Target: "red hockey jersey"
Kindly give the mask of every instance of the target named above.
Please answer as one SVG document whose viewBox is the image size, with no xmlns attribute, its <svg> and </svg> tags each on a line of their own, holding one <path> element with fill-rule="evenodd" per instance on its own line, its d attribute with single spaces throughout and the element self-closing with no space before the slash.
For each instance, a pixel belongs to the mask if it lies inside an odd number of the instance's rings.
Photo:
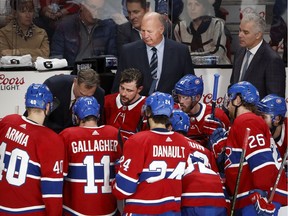
<svg viewBox="0 0 288 216">
<path fill-rule="evenodd" d="M 206 136 L 208 135 L 203 133 L 204 129 L 203 128 L 204 124 L 204 120 L 206 116 L 211 114 L 212 110 L 212 106 L 201 103 L 201 110 L 197 113 L 194 115 L 189 114 L 190 120 L 190 127 L 186 136 L 198 142 L 202 145 L 206 147 L 207 147 L 208 138 L 210 137 Z M 230 125 L 230 120 L 222 109 L 216 107 L 215 110 L 215 117 L 221 121 L 225 126 L 225 128 L 227 131 Z M 180 107 L 177 103 L 174 107 L 180 109 Z"/>
<path fill-rule="evenodd" d="M 51 216 L 62 215 L 62 199 L 63 177 L 63 162 L 65 153 L 64 149 L 64 145 L 60 137 L 50 129 L 28 120 L 26 117 L 15 114 L 4 117 L 0 122 L 0 202 L 0 215 L 7 214 L 17 214 L 33 216 L 45 216 L 49 215 Z"/>
<path fill-rule="evenodd" d="M 96 127 L 74 127 L 68 128 L 61 132 L 60 135 L 63 139 L 67 150 L 67 158 L 69 165 L 69 171 L 67 176 L 65 177 L 63 198 L 64 200 L 64 215 L 113 215 L 117 210 L 117 201 L 112 192 L 111 182 L 115 179 L 115 161 L 121 157 L 121 150 L 117 138 L 118 130 L 110 125 Z"/>
<path fill-rule="evenodd" d="M 244 136 L 246 128 L 250 128 L 251 129 L 246 153 L 241 176 L 235 208 L 242 208 L 248 205 L 252 204 L 249 198 L 249 191 L 255 189 L 260 189 L 269 192 L 275 183 L 278 172 L 276 165 L 278 162 L 273 157 L 273 153 L 271 147 L 271 134 L 267 125 L 261 117 L 249 112 L 241 115 L 236 118 L 229 132 L 227 140 L 226 152 L 225 153 L 227 158 L 225 162 L 225 170 L 227 190 L 232 197 L 234 194 L 234 190 L 239 167 L 240 158 L 244 141 Z M 285 205 L 287 205 L 288 194 L 284 172 L 283 172 L 273 200 Z"/>
<path fill-rule="evenodd" d="M 283 158 L 285 153 L 288 146 L 288 142 L 287 138 L 288 134 L 288 119 L 287 116 L 284 120 L 284 122 L 282 126 L 282 129 L 280 139 L 276 141 L 277 147 L 279 151 L 282 158 Z"/>
<path fill-rule="evenodd" d="M 125 143 L 123 156 L 121 159 L 121 165 L 118 173 L 116 176 L 116 182 L 113 188 L 113 192 L 118 199 L 125 199 L 124 213 L 151 214 L 159 214 L 170 211 L 180 212 L 182 185 L 182 177 L 187 166 L 187 162 L 189 158 L 189 145 L 187 140 L 183 135 L 163 129 L 158 128 L 153 130 L 140 132 L 130 137 Z"/>
<path fill-rule="evenodd" d="M 227 208 L 228 206 L 226 202 L 223 189 L 224 185 L 222 184 L 221 179 L 219 175 L 217 166 L 214 157 L 210 151 L 198 143 L 190 139 L 189 140 L 190 149 L 191 153 L 190 156 L 191 160 L 183 178 L 183 188 L 181 205 L 184 207 L 193 207 L 208 206 L 223 207 Z"/>
<path fill-rule="evenodd" d="M 114 94 L 110 94 L 105 96 L 104 112 L 104 120 L 105 124 L 115 126 L 113 127 L 119 128 L 121 129 L 121 133 L 124 140 L 124 141 L 128 139 L 129 137 L 137 132 L 137 128 L 139 125 L 140 120 L 141 122 L 141 114 L 142 106 L 144 105 L 146 96 L 141 96 L 137 101 L 132 104 L 128 106 L 124 106 L 121 104 L 119 92 Z"/>
</svg>

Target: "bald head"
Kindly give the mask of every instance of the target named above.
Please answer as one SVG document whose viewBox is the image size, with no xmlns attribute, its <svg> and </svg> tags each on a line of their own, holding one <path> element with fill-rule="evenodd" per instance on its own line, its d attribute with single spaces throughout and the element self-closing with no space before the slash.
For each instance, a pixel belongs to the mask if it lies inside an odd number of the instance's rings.
<svg viewBox="0 0 288 216">
<path fill-rule="evenodd" d="M 149 12 L 145 14 L 142 20 L 141 27 L 141 32 L 143 41 L 149 46 L 153 47 L 157 45 L 162 41 L 163 37 L 165 22 L 165 20 L 161 14 L 154 12 Z"/>
</svg>

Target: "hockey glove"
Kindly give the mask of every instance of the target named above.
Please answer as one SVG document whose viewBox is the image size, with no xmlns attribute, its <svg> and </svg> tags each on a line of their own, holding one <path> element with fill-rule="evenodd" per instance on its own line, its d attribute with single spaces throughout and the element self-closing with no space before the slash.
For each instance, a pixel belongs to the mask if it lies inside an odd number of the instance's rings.
<svg viewBox="0 0 288 216">
<path fill-rule="evenodd" d="M 218 128 L 214 130 L 214 131 L 211 135 L 208 143 L 208 147 L 213 153 L 215 157 L 216 158 L 217 158 L 224 152 L 225 152 L 226 143 L 227 139 L 228 133 L 224 128 Z"/>
<path fill-rule="evenodd" d="M 262 190 L 256 189 L 249 192 L 249 197 L 251 201 L 254 205 L 257 215 L 262 216 L 273 216 L 275 212 L 276 208 L 275 207 L 272 203 L 268 203 L 267 198 L 267 192 L 266 192 Z"/>
<path fill-rule="evenodd" d="M 216 130 L 214 129 L 220 128 L 224 128 L 224 126 L 222 122 L 217 118 L 212 118 L 211 114 L 209 115 L 207 115 L 204 120 L 203 127 L 203 133 L 209 136 Z"/>
</svg>

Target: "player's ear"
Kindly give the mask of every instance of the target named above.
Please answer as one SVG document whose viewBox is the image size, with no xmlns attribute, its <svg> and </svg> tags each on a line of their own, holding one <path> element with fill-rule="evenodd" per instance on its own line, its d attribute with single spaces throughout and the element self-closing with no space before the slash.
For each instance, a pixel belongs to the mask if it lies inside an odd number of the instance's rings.
<svg viewBox="0 0 288 216">
<path fill-rule="evenodd" d="M 138 95 L 141 91 L 142 91 L 143 87 L 144 86 L 140 86 L 137 90 Z"/>
<path fill-rule="evenodd" d="M 234 100 L 234 103 L 233 104 L 237 106 L 240 106 L 242 102 L 242 100 L 240 96 L 238 94 Z"/>
</svg>

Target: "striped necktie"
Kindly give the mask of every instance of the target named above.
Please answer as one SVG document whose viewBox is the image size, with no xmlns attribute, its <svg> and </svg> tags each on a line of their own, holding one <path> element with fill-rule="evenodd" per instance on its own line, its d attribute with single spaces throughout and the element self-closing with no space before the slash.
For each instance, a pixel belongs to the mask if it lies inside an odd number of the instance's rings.
<svg viewBox="0 0 288 216">
<path fill-rule="evenodd" d="M 153 79 L 156 79 L 157 77 L 157 71 L 158 63 L 157 50 L 154 46 L 151 50 L 153 51 L 153 54 L 151 58 L 150 65 L 150 72 Z"/>
</svg>

